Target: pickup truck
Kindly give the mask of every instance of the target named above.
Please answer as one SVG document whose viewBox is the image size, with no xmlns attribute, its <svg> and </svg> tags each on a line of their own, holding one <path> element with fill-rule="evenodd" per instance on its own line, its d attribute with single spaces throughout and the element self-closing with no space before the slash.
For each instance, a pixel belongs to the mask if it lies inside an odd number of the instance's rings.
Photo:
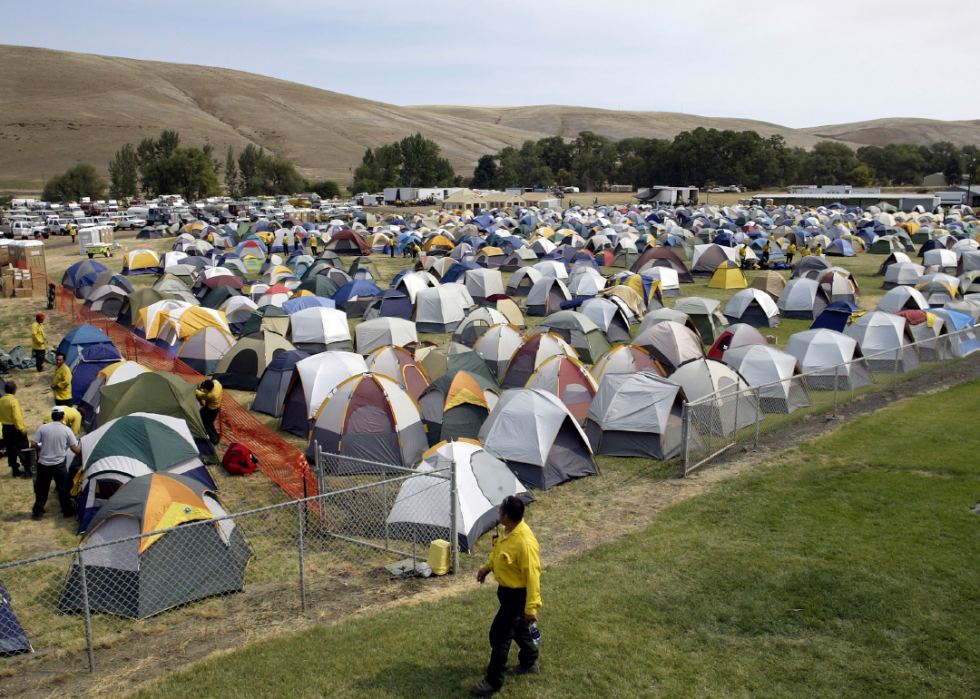
<svg viewBox="0 0 980 699">
<path fill-rule="evenodd" d="M 47 238 L 48 236 L 45 226 L 29 221 L 13 221 L 10 227 L 10 234 L 12 238 L 18 238 L 23 240 L 34 239 L 40 237 Z"/>
<path fill-rule="evenodd" d="M 131 230 L 144 228 L 146 225 L 146 220 L 133 216 L 123 215 L 125 216 L 120 216 L 115 219 L 116 227 L 120 229 L 127 229 Z"/>
</svg>

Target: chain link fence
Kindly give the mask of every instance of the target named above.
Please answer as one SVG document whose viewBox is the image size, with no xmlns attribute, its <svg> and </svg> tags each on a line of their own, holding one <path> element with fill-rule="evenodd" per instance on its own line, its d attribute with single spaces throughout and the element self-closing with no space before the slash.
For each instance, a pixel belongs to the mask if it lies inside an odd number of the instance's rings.
<svg viewBox="0 0 980 699">
<path fill-rule="evenodd" d="M 0 613 L 0 658 L 34 650 L 87 657 L 88 669 L 94 672 L 97 648 L 144 634 L 161 634 L 202 618 L 220 618 L 225 624 L 255 627 L 349 600 L 353 593 L 400 575 L 422 574 L 432 540 L 448 539 L 453 572 L 458 570 L 456 463 L 428 471 L 416 471 L 358 459 L 322 454 L 317 447 L 315 474 L 322 487 L 318 495 L 239 513 L 225 513 L 216 500 L 204 499 L 211 512 L 175 501 L 155 528 L 129 512 L 105 518 L 77 548 L 25 560 L 0 564 L 4 603 Z M 164 526 L 169 522 L 187 520 L 175 526 Z"/>
<path fill-rule="evenodd" d="M 757 449 L 761 440 L 805 422 L 816 415 L 828 414 L 836 415 L 839 408 L 868 393 L 890 391 L 897 397 L 899 384 L 915 377 L 934 374 L 944 382 L 948 367 L 976 350 L 978 338 L 973 327 L 861 357 L 781 380 L 747 387 L 735 384 L 685 405 L 681 469 L 684 476 L 724 454 L 746 448 Z"/>
</svg>

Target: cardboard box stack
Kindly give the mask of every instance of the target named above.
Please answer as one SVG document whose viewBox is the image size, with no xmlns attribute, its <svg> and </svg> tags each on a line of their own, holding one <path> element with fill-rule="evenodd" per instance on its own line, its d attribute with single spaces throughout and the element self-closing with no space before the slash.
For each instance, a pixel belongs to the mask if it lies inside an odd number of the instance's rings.
<svg viewBox="0 0 980 699">
<path fill-rule="evenodd" d="M 28 298 L 36 296 L 41 297 L 45 292 L 45 276 L 34 273 L 29 269 L 22 269 L 9 265 L 3 268 L 0 289 L 3 298 Z"/>
</svg>

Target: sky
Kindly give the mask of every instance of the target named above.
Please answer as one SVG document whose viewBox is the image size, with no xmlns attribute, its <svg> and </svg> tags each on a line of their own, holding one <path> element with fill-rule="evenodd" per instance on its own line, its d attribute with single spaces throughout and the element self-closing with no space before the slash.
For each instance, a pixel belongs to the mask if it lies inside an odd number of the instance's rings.
<svg viewBox="0 0 980 699">
<path fill-rule="evenodd" d="M 0 29 L 0 42 L 138 59 L 199 64 L 252 72 L 397 105 L 442 104 L 512 106 L 554 104 L 624 110 L 681 112 L 706 116 L 749 118 L 797 128 L 891 117 L 916 117 L 945 120 L 980 119 L 980 90 L 973 89 L 980 47 L 970 35 L 980 21 L 980 2 L 931 3 L 913 0 L 689 0 L 667 3 L 654 0 L 483 0 L 479 2 L 430 0 L 342 2 L 299 0 L 283 3 L 261 0 L 89 1 L 79 13 L 79 3 L 67 0 L 8 3 Z M 957 27 L 971 28 L 957 39 Z"/>
</svg>

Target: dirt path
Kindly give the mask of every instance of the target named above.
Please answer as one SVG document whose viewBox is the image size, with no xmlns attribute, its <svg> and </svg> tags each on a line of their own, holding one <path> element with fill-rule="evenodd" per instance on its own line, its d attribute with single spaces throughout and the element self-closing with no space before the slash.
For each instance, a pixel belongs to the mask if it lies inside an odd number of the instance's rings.
<svg viewBox="0 0 980 699">
<path fill-rule="evenodd" d="M 325 576 L 310 584 L 308 615 L 298 615 L 299 599 L 295 584 L 251 585 L 247 591 L 229 598 L 198 603 L 178 620 L 165 616 L 137 623 L 140 632 L 117 639 L 100 639 L 96 652 L 96 674 L 88 674 L 84 651 L 47 655 L 0 672 L 0 697 L 83 697 L 93 693 L 124 694 L 192 664 L 263 639 L 312 627 L 338 623 L 357 615 L 383 612 L 396 606 L 416 604 L 456 595 L 477 587 L 472 575 L 483 559 L 480 551 L 462 560 L 460 579 L 392 580 L 377 569 L 341 578 Z M 837 418 L 818 417 L 762 441 L 759 450 L 710 464 L 686 478 L 652 478 L 634 474 L 613 485 L 592 478 L 602 493 L 592 507 L 583 507 L 582 518 L 586 526 L 571 528 L 557 518 L 537 518 L 533 525 L 543 545 L 544 566 L 554 565 L 597 546 L 611 543 L 654 522 L 665 508 L 709 491 L 720 483 L 771 460 L 773 456 L 896 402 L 889 390 L 864 396 L 839 409 Z M 935 375 L 922 375 L 899 385 L 899 398 L 934 392 L 974 378 L 980 373 L 980 356 L 952 366 L 941 384 Z"/>
</svg>

